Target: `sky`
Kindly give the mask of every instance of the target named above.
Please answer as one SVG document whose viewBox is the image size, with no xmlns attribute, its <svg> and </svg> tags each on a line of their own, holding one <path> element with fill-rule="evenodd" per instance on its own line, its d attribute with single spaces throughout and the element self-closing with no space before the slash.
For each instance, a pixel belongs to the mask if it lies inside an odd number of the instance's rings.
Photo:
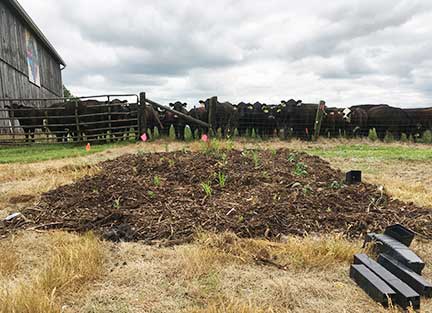
<svg viewBox="0 0 432 313">
<path fill-rule="evenodd" d="M 148 98 L 163 104 L 179 100 L 194 106 L 202 99 L 218 96 L 219 101 L 279 103 L 292 98 L 310 102 L 326 101 L 328 106 L 344 107 L 356 104 L 373 103 L 385 103 L 401 107 L 432 106 L 432 1 L 428 0 L 335 0 L 329 1 L 307 0 L 298 1 L 272 0 L 261 1 L 241 0 L 230 1 L 156 0 L 18 0 L 68 64 L 63 73 L 64 84 L 76 95 L 84 96 L 109 93 L 138 93 L 145 90 Z"/>
</svg>

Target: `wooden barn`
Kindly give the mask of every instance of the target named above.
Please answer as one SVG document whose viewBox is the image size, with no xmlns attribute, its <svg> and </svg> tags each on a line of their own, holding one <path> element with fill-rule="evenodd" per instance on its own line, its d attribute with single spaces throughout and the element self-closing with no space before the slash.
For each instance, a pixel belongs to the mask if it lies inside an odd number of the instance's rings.
<svg viewBox="0 0 432 313">
<path fill-rule="evenodd" d="M 15 0 L 0 0 L 0 98 L 54 98 L 63 96 L 62 71 L 65 67 L 65 63 L 61 57 L 55 49 L 19 3 Z M 0 117 L 7 117 L 7 112 L 0 110 Z M 6 126 L 7 121 L 0 119 L 0 126 Z M 33 102 L 32 105 L 38 106 L 43 105 L 42 102 Z M 4 108 L 5 102 L 0 101 L 0 109 Z"/>
</svg>

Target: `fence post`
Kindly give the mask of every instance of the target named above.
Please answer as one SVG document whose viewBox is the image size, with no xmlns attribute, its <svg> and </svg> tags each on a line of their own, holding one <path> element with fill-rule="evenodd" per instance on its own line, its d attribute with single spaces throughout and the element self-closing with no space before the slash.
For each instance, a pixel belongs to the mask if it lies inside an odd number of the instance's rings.
<svg viewBox="0 0 432 313">
<path fill-rule="evenodd" d="M 140 96 L 140 102 L 138 106 L 138 116 L 139 134 L 137 138 L 138 141 L 140 137 L 140 136 L 147 132 L 147 119 L 146 100 L 146 93 L 141 91 Z"/>
<path fill-rule="evenodd" d="M 78 107 L 78 103 L 77 99 L 74 100 L 75 106 L 75 119 L 77 135 L 77 139 L 78 143 L 80 142 L 81 138 L 80 133 L 81 133 L 80 129 L 79 120 Z M 66 106 L 66 103 L 65 104 Z M 66 139 L 67 141 L 67 138 Z"/>
<path fill-rule="evenodd" d="M 108 123 L 109 137 L 112 142 L 113 140 L 112 126 L 111 119 L 112 121 L 111 115 L 111 111 L 112 109 L 110 101 L 110 96 L 107 96 L 108 102 Z M 106 140 L 108 143 L 108 136 L 107 134 L 107 140 Z"/>
<path fill-rule="evenodd" d="M 12 101 L 9 101 L 10 111 L 11 126 L 12 132 L 12 140 L 14 144 L 15 142 L 15 118 L 14 109 L 12 103 Z"/>
<path fill-rule="evenodd" d="M 217 101 L 217 96 L 214 96 L 209 99 L 209 103 L 208 122 L 209 126 L 210 124 L 209 134 L 210 136 L 210 131 L 213 131 L 213 136 L 216 136 L 217 134 L 217 129 L 214 129 L 216 123 L 215 122 L 216 112 L 216 108 L 218 100 Z"/>
<path fill-rule="evenodd" d="M 318 107 L 316 115 L 315 123 L 314 128 L 314 133 L 313 140 L 317 140 L 320 135 L 320 133 L 322 122 L 325 112 L 325 101 L 321 100 Z"/>
</svg>

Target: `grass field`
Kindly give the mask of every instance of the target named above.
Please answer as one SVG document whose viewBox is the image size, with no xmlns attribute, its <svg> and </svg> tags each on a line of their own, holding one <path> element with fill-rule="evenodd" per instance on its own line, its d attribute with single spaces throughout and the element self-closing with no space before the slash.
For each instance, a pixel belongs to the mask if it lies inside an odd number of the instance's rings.
<svg viewBox="0 0 432 313">
<path fill-rule="evenodd" d="M 280 244 L 261 240 L 240 239 L 231 234 L 198 234 L 195 243 L 168 248 L 144 245 L 140 243 L 113 243 L 101 241 L 90 234 L 83 236 L 59 232 L 26 231 L 0 241 L 1 251 L 7 251 L 0 260 L 0 312 L 68 312 L 100 313 L 105 312 L 198 312 L 202 313 L 237 312 L 251 313 L 270 312 L 400 312 L 396 309 L 387 310 L 378 306 L 350 281 L 348 271 L 352 255 L 360 250 L 361 242 L 351 242 L 334 235 L 316 238 L 287 237 Z M 98 162 L 116 157 L 126 153 L 147 153 L 180 150 L 202 150 L 202 142 L 182 143 L 162 140 L 136 144 L 96 146 L 88 153 L 83 146 L 40 146 L 29 148 L 0 148 L 0 218 L 38 200 L 41 193 L 98 171 Z M 251 148 L 271 149 L 288 148 L 305 151 L 323 157 L 335 167 L 343 170 L 362 169 L 366 181 L 384 185 L 388 192 L 398 198 L 432 208 L 432 145 L 370 143 L 366 141 L 328 140 L 315 143 L 296 141 L 239 141 L 230 142 L 222 141 L 219 145 L 233 145 L 236 149 Z M 416 240 L 414 248 L 426 262 L 425 276 L 432 280 L 432 242 Z M 289 265 L 285 270 L 268 265 L 257 264 L 256 259 L 262 254 L 276 255 L 281 263 Z M 422 301 L 422 312 L 432 312 L 432 301 Z"/>
</svg>

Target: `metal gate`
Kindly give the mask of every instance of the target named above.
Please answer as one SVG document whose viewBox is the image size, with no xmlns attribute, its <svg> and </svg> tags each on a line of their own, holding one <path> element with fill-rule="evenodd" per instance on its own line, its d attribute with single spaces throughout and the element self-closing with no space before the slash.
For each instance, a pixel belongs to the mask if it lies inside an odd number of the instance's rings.
<svg viewBox="0 0 432 313">
<path fill-rule="evenodd" d="M 138 134 L 142 132 L 142 106 L 139 100 L 139 96 L 135 94 L 103 95 L 86 97 L 68 98 L 0 99 L 0 144 L 59 143 L 102 142 L 126 140 L 133 138 L 138 138 Z"/>
<path fill-rule="evenodd" d="M 162 125 L 158 116 L 157 109 L 174 113 L 190 123 L 209 128 L 211 123 L 202 121 L 146 98 L 146 94 L 143 92 L 139 94 L 116 94 L 85 97 L 68 98 L 0 99 L 0 145 L 67 143 L 84 143 L 100 142 L 100 143 L 131 140 L 139 140 L 142 134 L 148 132 L 148 119 L 154 118 Z"/>
</svg>

